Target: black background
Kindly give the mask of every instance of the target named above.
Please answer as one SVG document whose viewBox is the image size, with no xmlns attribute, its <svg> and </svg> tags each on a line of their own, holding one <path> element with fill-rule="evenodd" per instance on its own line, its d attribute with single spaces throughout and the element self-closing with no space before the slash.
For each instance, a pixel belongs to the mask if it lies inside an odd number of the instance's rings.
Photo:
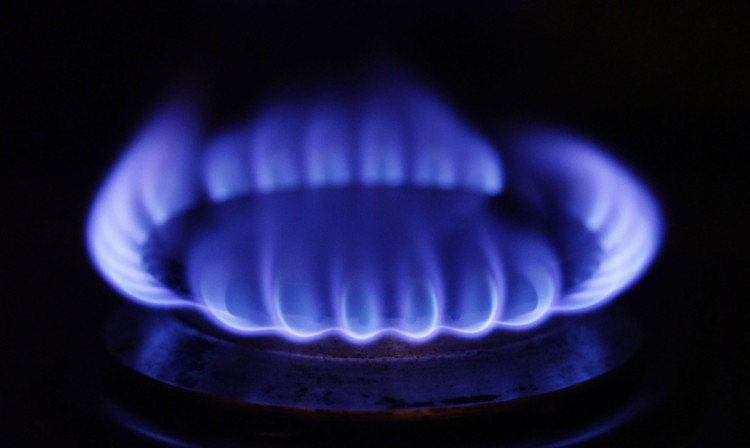
<svg viewBox="0 0 750 448">
<path fill-rule="evenodd" d="M 343 67 L 356 67 L 374 59 L 403 61 L 438 87 L 464 114 L 489 131 L 501 120 L 540 120 L 567 125 L 606 144 L 643 174 L 658 194 L 666 211 L 667 235 L 662 254 L 647 278 L 627 295 L 647 314 L 658 318 L 651 335 L 673 353 L 666 368 L 688 372 L 685 378 L 708 396 L 697 438 L 706 446 L 731 446 L 742 437 L 748 377 L 740 366 L 748 353 L 743 303 L 747 301 L 747 164 L 742 157 L 750 140 L 750 6 L 741 2 L 538 2 L 530 1 L 449 3 L 363 2 L 227 2 L 173 2 L 5 3 L 0 8 L 3 93 L 1 180 L 2 184 L 2 303 L 2 401 L 8 446 L 106 446 L 110 441 L 79 414 L 61 389 L 75 367 L 76 353 L 95 343 L 103 314 L 118 299 L 91 268 L 86 256 L 83 231 L 88 205 L 107 168 L 152 108 L 178 83 L 201 83 L 212 92 L 207 114 L 215 123 L 245 111 L 267 90 L 327 76 Z"/>
</svg>

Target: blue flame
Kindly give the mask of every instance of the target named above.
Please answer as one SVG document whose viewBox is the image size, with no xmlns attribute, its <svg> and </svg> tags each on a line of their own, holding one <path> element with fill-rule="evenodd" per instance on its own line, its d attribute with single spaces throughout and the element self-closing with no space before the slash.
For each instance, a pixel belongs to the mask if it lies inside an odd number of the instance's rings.
<svg viewBox="0 0 750 448">
<path fill-rule="evenodd" d="M 661 219 L 657 204 L 645 187 L 623 166 L 586 141 L 565 134 L 539 130 L 520 133 L 501 152 L 457 116 L 439 97 L 408 81 L 370 83 L 356 95 L 345 97 L 333 92 L 271 102 L 251 120 L 204 140 L 197 106 L 182 98 L 166 104 L 137 136 L 104 183 L 90 211 L 87 237 L 91 256 L 102 275 L 125 296 L 150 306 L 197 308 L 220 327 L 239 334 L 272 333 L 305 340 L 335 332 L 355 341 L 368 341 L 384 333 L 421 341 L 443 332 L 475 337 L 496 328 L 521 329 L 536 325 L 555 312 L 581 311 L 605 303 L 637 280 L 655 256 L 661 239 Z"/>
</svg>

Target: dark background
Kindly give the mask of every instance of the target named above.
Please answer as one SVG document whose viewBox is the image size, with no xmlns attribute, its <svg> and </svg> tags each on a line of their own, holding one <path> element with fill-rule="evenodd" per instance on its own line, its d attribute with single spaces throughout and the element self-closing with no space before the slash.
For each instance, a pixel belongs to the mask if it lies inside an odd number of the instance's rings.
<svg viewBox="0 0 750 448">
<path fill-rule="evenodd" d="M 1 133 L 2 255 L 2 401 L 8 446 L 106 446 L 110 441 L 79 412 L 64 389 L 68 377 L 75 374 L 76 354 L 95 344 L 103 315 L 117 299 L 87 262 L 83 231 L 88 205 L 107 168 L 160 99 L 178 83 L 196 83 L 209 87 L 208 118 L 217 123 L 245 111 L 266 91 L 379 60 L 400 61 L 425 76 L 481 127 L 492 130 L 500 120 L 538 120 L 563 124 L 601 141 L 642 173 L 663 202 L 668 233 L 662 254 L 649 275 L 627 295 L 651 321 L 651 338 L 671 352 L 664 368 L 676 371 L 702 402 L 696 441 L 704 446 L 732 446 L 742 438 L 748 379 L 741 362 L 748 356 L 746 319 L 741 306 L 747 299 L 747 165 L 742 157 L 750 140 L 750 7 L 744 2 L 482 2 L 340 2 L 245 1 L 177 2 L 5 3 L 0 7 L 4 116 Z"/>
</svg>

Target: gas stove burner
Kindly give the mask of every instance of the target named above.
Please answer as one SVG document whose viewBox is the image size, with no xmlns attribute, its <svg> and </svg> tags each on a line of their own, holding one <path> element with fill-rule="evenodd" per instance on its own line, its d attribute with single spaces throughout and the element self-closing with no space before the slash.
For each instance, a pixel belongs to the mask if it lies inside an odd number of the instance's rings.
<svg viewBox="0 0 750 448">
<path fill-rule="evenodd" d="M 95 200 L 87 228 L 91 256 L 103 276 L 128 299 L 160 309 L 119 312 L 108 326 L 107 347 L 120 363 L 160 384 L 268 413 L 289 413 L 307 418 L 326 417 L 381 419 L 435 418 L 496 411 L 589 383 L 617 369 L 634 355 L 641 339 L 638 326 L 623 313 L 583 314 L 608 302 L 638 279 L 656 254 L 661 236 L 660 212 L 650 192 L 620 164 L 586 141 L 557 131 L 527 130 L 493 142 L 464 122 L 434 94 L 403 78 L 381 77 L 357 87 L 304 94 L 271 102 L 254 119 L 205 140 L 199 133 L 198 107 L 181 97 L 161 109 L 115 167 Z"/>
</svg>

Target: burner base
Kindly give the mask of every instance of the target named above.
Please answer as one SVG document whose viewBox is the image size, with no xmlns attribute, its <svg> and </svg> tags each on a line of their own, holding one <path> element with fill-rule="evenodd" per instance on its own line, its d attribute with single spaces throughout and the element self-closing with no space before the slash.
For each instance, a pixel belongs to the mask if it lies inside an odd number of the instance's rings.
<svg viewBox="0 0 750 448">
<path fill-rule="evenodd" d="M 417 345 L 394 339 L 383 339 L 361 347 L 333 337 L 307 344 L 295 343 L 277 338 L 235 338 L 225 335 L 210 334 L 174 314 L 161 310 L 126 308 L 114 315 L 107 328 L 104 344 L 116 361 L 164 387 L 227 405 L 265 414 L 285 414 L 306 419 L 336 419 L 373 421 L 447 418 L 492 413 L 534 405 L 577 386 L 589 383 L 622 366 L 636 354 L 642 340 L 640 328 L 622 309 L 610 307 L 589 314 L 554 318 L 533 330 L 515 333 L 498 332 L 473 340 L 445 336 Z"/>
</svg>

